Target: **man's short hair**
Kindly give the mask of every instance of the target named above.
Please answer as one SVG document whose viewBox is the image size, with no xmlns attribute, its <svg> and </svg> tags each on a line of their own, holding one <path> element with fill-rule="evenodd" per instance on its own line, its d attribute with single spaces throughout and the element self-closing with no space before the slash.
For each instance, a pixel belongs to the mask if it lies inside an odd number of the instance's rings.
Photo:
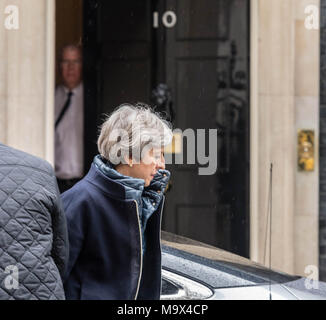
<svg viewBox="0 0 326 320">
<path fill-rule="evenodd" d="M 81 59 L 83 55 L 82 46 L 78 44 L 70 43 L 71 44 L 67 44 L 62 47 L 60 51 L 59 58 L 59 62 L 62 62 L 63 58 L 63 55 L 66 50 L 75 50 L 79 51 L 79 52 L 81 56 Z"/>
</svg>

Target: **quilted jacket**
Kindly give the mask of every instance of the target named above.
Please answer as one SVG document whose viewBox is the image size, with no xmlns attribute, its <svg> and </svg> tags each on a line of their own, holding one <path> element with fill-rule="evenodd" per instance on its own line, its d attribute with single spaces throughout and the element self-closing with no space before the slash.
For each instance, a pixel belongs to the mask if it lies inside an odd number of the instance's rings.
<svg viewBox="0 0 326 320">
<path fill-rule="evenodd" d="M 65 216 L 62 210 L 60 196 L 52 167 L 45 161 L 7 146 L 0 144 L 0 300 L 27 299 L 57 300 L 66 299 L 61 278 L 64 272 L 68 258 L 68 239 Z"/>
</svg>

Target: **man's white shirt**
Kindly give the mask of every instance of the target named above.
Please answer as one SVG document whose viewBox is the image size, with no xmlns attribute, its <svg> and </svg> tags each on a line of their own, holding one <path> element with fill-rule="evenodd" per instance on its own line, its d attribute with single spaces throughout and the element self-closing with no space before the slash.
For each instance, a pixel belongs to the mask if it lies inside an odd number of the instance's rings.
<svg viewBox="0 0 326 320">
<path fill-rule="evenodd" d="M 84 141 L 84 108 L 83 85 L 82 83 L 72 90 L 73 93 L 69 107 L 55 130 L 55 172 L 57 177 L 61 179 L 66 179 L 81 178 L 83 175 Z M 70 90 L 62 85 L 57 87 L 55 94 L 55 120 L 57 120 L 61 111 L 66 103 L 68 96 Z"/>
</svg>

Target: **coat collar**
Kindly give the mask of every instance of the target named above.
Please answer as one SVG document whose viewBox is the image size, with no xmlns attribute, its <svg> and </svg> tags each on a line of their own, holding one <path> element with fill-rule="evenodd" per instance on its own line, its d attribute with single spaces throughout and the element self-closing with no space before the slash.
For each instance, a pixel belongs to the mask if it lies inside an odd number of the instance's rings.
<svg viewBox="0 0 326 320">
<path fill-rule="evenodd" d="M 100 170 L 93 162 L 89 171 L 85 178 L 89 182 L 95 185 L 103 191 L 112 197 L 118 199 L 126 201 L 130 200 L 130 195 L 126 193 L 126 188 L 124 185 L 113 179 L 112 179 Z M 143 197 L 152 199 L 151 203 L 152 203 L 154 208 L 157 209 L 159 203 L 160 203 L 171 175 L 168 170 L 159 170 L 158 174 L 154 176 L 153 180 L 148 187 L 141 187 L 145 184 L 140 183 L 140 188 Z M 137 180 L 135 183 L 138 184 Z M 136 179 L 142 181 L 141 179 Z"/>
<path fill-rule="evenodd" d="M 144 188 L 145 183 L 143 179 L 139 179 L 123 175 L 114 169 L 113 165 L 109 164 L 111 163 L 102 159 L 100 155 L 96 155 L 93 162 L 97 168 L 106 176 L 110 179 L 117 183 L 122 185 L 125 189 L 125 196 L 126 200 L 136 200 L 141 206 L 141 199 Z"/>
<path fill-rule="evenodd" d="M 88 173 L 85 178 L 85 180 L 98 187 L 103 192 L 107 194 L 111 197 L 120 200 L 124 201 L 127 200 L 126 197 L 125 190 L 124 186 L 116 182 L 108 177 L 104 174 L 97 168 L 96 167 L 94 163 L 92 163 L 91 167 Z"/>
</svg>

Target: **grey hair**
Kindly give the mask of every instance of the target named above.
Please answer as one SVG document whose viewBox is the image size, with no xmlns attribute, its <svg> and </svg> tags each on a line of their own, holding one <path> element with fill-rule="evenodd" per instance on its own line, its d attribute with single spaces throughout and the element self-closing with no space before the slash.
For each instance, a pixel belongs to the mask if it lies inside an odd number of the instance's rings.
<svg viewBox="0 0 326 320">
<path fill-rule="evenodd" d="M 75 50 L 79 52 L 82 59 L 83 55 L 83 53 L 82 46 L 78 44 L 72 43 L 69 44 L 67 44 L 62 47 L 59 54 L 59 62 L 62 62 L 64 53 L 67 50 Z"/>
<path fill-rule="evenodd" d="M 156 112 L 147 105 L 142 103 L 132 104 L 127 103 L 121 105 L 110 115 L 107 118 L 101 127 L 100 134 L 97 143 L 100 155 L 112 163 L 116 165 L 120 163 L 126 163 L 126 158 L 130 158 L 137 161 L 141 161 L 145 151 L 155 148 L 160 148 L 169 145 L 172 140 L 172 135 L 171 124 L 164 119 L 160 114 Z"/>
</svg>

